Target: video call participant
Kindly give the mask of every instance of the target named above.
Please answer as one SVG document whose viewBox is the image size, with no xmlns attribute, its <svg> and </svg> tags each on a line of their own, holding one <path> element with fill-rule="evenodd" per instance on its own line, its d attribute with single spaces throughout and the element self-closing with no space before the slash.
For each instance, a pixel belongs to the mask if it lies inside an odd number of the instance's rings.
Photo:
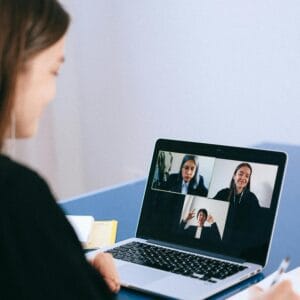
<svg viewBox="0 0 300 300">
<path fill-rule="evenodd" d="M 91 262 L 87 261 L 78 238 L 55 199 L 47 184 L 37 173 L 1 154 L 0 159 L 0 203 L 1 207 L 0 230 L 1 299 L 44 299 L 108 299 L 115 298 L 112 292 L 117 292 L 120 287 L 118 276 L 111 255 L 100 253 Z M 2 153 L 5 140 L 10 137 L 25 138 L 33 136 L 36 132 L 42 111 L 55 95 L 57 74 L 64 59 L 65 36 L 69 23 L 69 16 L 59 3 L 54 0 L 0 0 L 0 148 Z"/>
<path fill-rule="evenodd" d="M 252 171 L 252 167 L 247 163 L 240 163 L 236 168 L 233 174 L 230 184 L 230 188 L 225 188 L 219 191 L 214 198 L 220 200 L 227 201 L 234 204 L 235 206 L 239 206 L 241 204 L 245 204 L 256 207 L 259 207 L 259 202 L 255 194 L 250 191 L 250 187 Z"/>
<path fill-rule="evenodd" d="M 220 190 L 213 199 L 226 201 L 230 202 L 227 217 L 223 239 L 223 241 L 229 243 L 231 250 L 235 248 L 236 254 L 242 254 L 249 255 L 244 253 L 248 247 L 252 246 L 257 235 L 257 231 L 259 231 L 258 218 L 260 215 L 260 207 L 259 202 L 255 194 L 250 191 L 250 187 L 252 172 L 252 168 L 250 164 L 243 162 L 237 166 L 234 172 L 230 183 L 230 187 Z"/>
<path fill-rule="evenodd" d="M 185 234 L 189 236 L 198 240 L 202 244 L 207 246 L 212 245 L 216 245 L 221 241 L 221 237 L 216 223 L 211 215 L 209 215 L 206 209 L 202 208 L 197 211 L 197 226 L 187 226 L 187 222 L 195 217 L 195 209 L 192 210 L 188 215 L 186 219 L 181 222 L 180 226 L 184 231 Z M 204 226 L 206 220 L 211 226 Z"/>
<path fill-rule="evenodd" d="M 173 161 L 173 156 L 171 152 L 160 151 L 158 155 L 155 171 L 153 182 L 153 188 L 161 188 L 167 181 L 169 177 L 169 173 L 171 169 Z"/>
<path fill-rule="evenodd" d="M 208 191 L 204 184 L 203 176 L 198 173 L 199 169 L 199 166 L 197 157 L 193 155 L 185 155 L 181 163 L 179 173 L 175 174 L 170 174 L 166 183 L 163 188 L 169 191 L 177 192 L 177 193 L 194 195 L 203 196 L 203 197 L 207 196 Z"/>
</svg>

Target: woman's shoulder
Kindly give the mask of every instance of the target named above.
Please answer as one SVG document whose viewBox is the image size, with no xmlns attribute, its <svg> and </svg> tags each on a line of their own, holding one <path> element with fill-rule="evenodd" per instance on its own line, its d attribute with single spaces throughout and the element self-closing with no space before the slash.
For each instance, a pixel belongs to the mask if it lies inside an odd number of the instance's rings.
<svg viewBox="0 0 300 300">
<path fill-rule="evenodd" d="M 230 192 L 230 189 L 228 188 L 224 188 L 220 190 L 219 190 L 215 196 L 214 195 L 214 199 L 222 200 L 224 201 L 227 200 L 225 201 L 229 200 L 227 199 Z"/>
<path fill-rule="evenodd" d="M 228 194 L 230 192 L 230 188 L 224 188 L 220 190 L 219 190 L 217 194 Z"/>
<path fill-rule="evenodd" d="M 252 200 L 252 201 L 258 204 L 259 202 L 257 196 L 255 195 L 256 194 L 247 189 L 245 192 L 247 193 L 245 193 L 247 197 L 248 198 Z"/>
<path fill-rule="evenodd" d="M 170 182 L 177 181 L 179 178 L 179 174 L 177 173 L 173 173 L 169 175 L 168 180 Z"/>
<path fill-rule="evenodd" d="M 36 196 L 47 193 L 47 194 L 51 194 L 50 190 L 47 184 L 43 178 L 35 171 L 31 169 L 23 164 L 13 160 L 6 156 L 0 154 L 0 185 L 1 193 L 6 199 L 10 199 L 21 198 L 27 201 L 34 200 Z"/>
<path fill-rule="evenodd" d="M 254 193 L 248 189 L 245 189 L 244 192 L 244 194 L 248 196 L 248 197 L 252 197 L 256 198 L 256 197 L 255 193 Z"/>
<path fill-rule="evenodd" d="M 25 180 L 28 184 L 28 181 L 35 181 L 44 182 L 44 181 L 40 175 L 35 171 L 23 164 L 18 162 L 11 159 L 7 156 L 3 155 L 0 155 L 0 178 L 1 182 L 6 181 L 6 182 L 12 180 L 17 180 L 16 183 L 21 181 L 19 180 Z"/>
</svg>

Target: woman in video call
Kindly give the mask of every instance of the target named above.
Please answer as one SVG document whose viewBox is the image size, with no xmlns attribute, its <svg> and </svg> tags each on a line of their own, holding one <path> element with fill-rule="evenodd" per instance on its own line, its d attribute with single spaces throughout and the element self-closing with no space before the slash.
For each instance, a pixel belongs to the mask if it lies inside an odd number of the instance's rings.
<svg viewBox="0 0 300 300">
<path fill-rule="evenodd" d="M 182 160 L 180 167 L 180 172 L 176 174 L 170 174 L 166 183 L 164 189 L 175 192 L 185 194 L 195 195 L 202 196 L 206 197 L 208 191 L 204 184 L 203 176 L 198 173 L 199 167 L 198 160 L 196 156 L 192 155 L 185 155 Z"/>
<path fill-rule="evenodd" d="M 213 199 L 227 201 L 230 203 L 226 222 L 223 241 L 226 242 L 230 241 L 230 248 L 235 250 L 237 255 L 250 255 L 244 253 L 249 245 L 256 239 L 256 230 L 259 230 L 258 220 L 260 211 L 259 201 L 254 193 L 250 191 L 250 187 L 252 171 L 251 165 L 245 162 L 243 162 L 236 167 L 233 174 L 230 184 L 231 187 L 220 190 Z"/>
<path fill-rule="evenodd" d="M 221 242 L 221 238 L 218 227 L 212 215 L 208 214 L 208 211 L 204 208 L 202 208 L 197 211 L 196 219 L 197 217 L 197 226 L 188 226 L 187 222 L 195 217 L 195 209 L 191 210 L 188 214 L 186 218 L 180 224 L 181 228 L 186 235 L 196 239 L 205 246 L 212 246 L 217 245 Z M 206 221 L 210 226 L 204 226 Z"/>
<path fill-rule="evenodd" d="M 66 219 L 64 214 L 57 204 L 47 184 L 37 173 L 1 154 L 0 159 L 0 194 L 1 212 L 0 231 L 1 299 L 111 299 L 120 287 L 118 276 L 111 255 L 104 253 L 98 254 L 90 263 L 86 259 L 80 243 L 73 229 Z M 9 138 L 28 138 L 36 132 L 42 110 L 55 97 L 56 81 L 60 66 L 64 59 L 64 50 L 65 36 L 69 23 L 69 16 L 56 0 L 0 0 L 0 145 L 2 154 L 5 140 Z"/>
<path fill-rule="evenodd" d="M 252 171 L 252 167 L 247 163 L 243 162 L 237 166 L 233 174 L 230 184 L 230 188 L 225 188 L 219 191 L 214 198 L 220 200 L 227 201 L 231 203 L 236 207 L 242 207 L 246 204 L 248 208 L 252 207 L 259 208 L 259 202 L 255 194 L 250 191 L 250 187 Z"/>
</svg>

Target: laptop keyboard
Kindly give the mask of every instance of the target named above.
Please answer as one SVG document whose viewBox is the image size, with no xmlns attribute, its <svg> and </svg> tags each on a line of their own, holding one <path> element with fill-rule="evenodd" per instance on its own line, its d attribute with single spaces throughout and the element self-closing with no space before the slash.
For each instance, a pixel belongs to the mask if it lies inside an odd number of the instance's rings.
<svg viewBox="0 0 300 300">
<path fill-rule="evenodd" d="M 136 242 L 132 242 L 107 251 L 106 252 L 111 253 L 114 258 L 145 266 L 154 268 L 182 275 L 200 279 L 211 282 L 216 282 L 215 278 L 221 280 L 247 268 L 244 266 L 195 255 L 152 245 Z"/>
</svg>

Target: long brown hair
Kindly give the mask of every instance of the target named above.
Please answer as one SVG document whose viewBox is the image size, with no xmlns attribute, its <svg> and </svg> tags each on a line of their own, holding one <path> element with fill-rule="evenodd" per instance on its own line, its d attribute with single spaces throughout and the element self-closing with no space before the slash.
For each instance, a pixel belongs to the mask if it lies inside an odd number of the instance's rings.
<svg viewBox="0 0 300 300">
<path fill-rule="evenodd" d="M 0 0 L 0 26 L 1 30 L 0 39 L 0 150 L 2 149 L 5 137 L 11 121 L 12 110 L 13 110 L 17 76 L 28 60 L 41 51 L 46 49 L 54 44 L 63 37 L 67 30 L 70 22 L 70 17 L 60 4 L 55 0 Z"/>
<path fill-rule="evenodd" d="M 235 186 L 234 177 L 240 168 L 245 167 L 249 168 L 250 170 L 250 176 L 246 188 L 245 186 L 245 190 L 249 190 L 250 191 L 251 178 L 252 172 L 252 168 L 250 164 L 245 162 L 242 162 L 244 163 L 240 163 L 235 169 L 230 183 L 230 191 L 228 196 L 227 201 L 230 201 L 232 195 L 234 195 L 236 187 L 235 189 Z"/>
</svg>

